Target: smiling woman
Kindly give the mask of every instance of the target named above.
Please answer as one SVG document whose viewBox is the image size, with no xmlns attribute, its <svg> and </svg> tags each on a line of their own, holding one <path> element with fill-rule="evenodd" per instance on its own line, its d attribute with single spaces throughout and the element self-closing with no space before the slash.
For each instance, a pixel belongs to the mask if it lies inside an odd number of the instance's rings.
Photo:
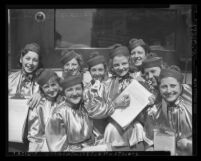
<svg viewBox="0 0 201 161">
<path fill-rule="evenodd" d="M 41 67 L 40 60 L 40 47 L 38 44 L 34 43 L 29 43 L 31 44 L 28 44 L 22 49 L 20 58 L 19 62 L 21 67 L 21 70 L 10 74 L 8 79 L 9 81 L 9 85 L 8 83 L 9 89 L 9 95 L 11 96 L 16 94 L 20 94 L 20 95 L 25 97 L 29 97 L 38 90 L 38 86 L 35 82 L 35 79 L 39 73 L 40 70 L 37 70 Z"/>
<path fill-rule="evenodd" d="M 9 93 L 8 94 L 9 98 L 13 97 L 14 96 L 20 98 L 18 97 L 23 97 L 28 98 L 38 91 L 38 84 L 36 83 L 36 79 L 38 75 L 40 72 L 39 68 L 41 67 L 40 60 L 40 47 L 38 44 L 34 43 L 29 43 L 31 44 L 28 44 L 22 49 L 19 62 L 22 69 L 18 71 L 10 74 L 8 78 L 8 89 Z M 9 152 L 12 151 L 27 151 L 27 145 L 25 140 L 24 138 L 24 143 L 16 143 L 14 142 L 10 143 L 9 141 Z M 25 138 L 27 135 L 26 131 L 24 136 Z M 13 116 L 16 117 L 18 116 Z"/>
</svg>

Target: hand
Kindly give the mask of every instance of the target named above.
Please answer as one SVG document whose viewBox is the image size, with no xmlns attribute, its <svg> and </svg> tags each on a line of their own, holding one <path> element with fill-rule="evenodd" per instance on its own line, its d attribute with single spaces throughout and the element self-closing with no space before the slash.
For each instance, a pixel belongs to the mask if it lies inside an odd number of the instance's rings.
<svg viewBox="0 0 201 161">
<path fill-rule="evenodd" d="M 124 108 L 128 107 L 130 103 L 130 99 L 129 95 L 123 95 L 123 96 L 119 98 L 114 101 L 115 105 L 115 108 Z"/>
<path fill-rule="evenodd" d="M 38 105 L 40 101 L 41 97 L 40 93 L 35 93 L 28 101 L 27 103 L 30 109 L 32 109 Z"/>
<path fill-rule="evenodd" d="M 148 116 L 154 117 L 157 113 L 158 110 L 157 109 L 155 105 L 153 106 L 148 108 L 147 111 Z"/>
<path fill-rule="evenodd" d="M 182 149 L 187 149 L 189 147 L 193 148 L 192 147 L 192 141 L 190 139 L 184 138 L 182 140 L 181 138 L 178 142 L 177 140 L 177 145 L 180 149 L 184 150 Z"/>
<path fill-rule="evenodd" d="M 153 105 L 156 99 L 155 95 L 152 94 L 148 99 L 149 101 L 148 105 Z"/>
</svg>

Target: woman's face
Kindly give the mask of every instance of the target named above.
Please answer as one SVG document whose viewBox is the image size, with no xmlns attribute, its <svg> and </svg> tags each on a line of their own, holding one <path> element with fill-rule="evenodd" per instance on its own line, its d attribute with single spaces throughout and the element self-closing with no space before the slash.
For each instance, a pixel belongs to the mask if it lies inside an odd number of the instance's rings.
<svg viewBox="0 0 201 161">
<path fill-rule="evenodd" d="M 133 50 L 132 50 L 131 54 L 131 58 L 132 64 L 133 62 L 135 66 L 141 66 L 142 64 L 142 63 L 146 57 L 146 54 L 144 48 L 140 46 L 138 46 Z"/>
<path fill-rule="evenodd" d="M 66 100 L 70 103 L 74 105 L 75 105 L 79 104 L 82 99 L 83 95 L 83 88 L 81 84 L 78 84 L 71 87 L 67 88 L 66 88 L 64 92 L 65 92 Z"/>
<path fill-rule="evenodd" d="M 161 70 L 161 68 L 159 67 L 151 67 L 149 68 L 145 68 L 144 70 L 145 78 L 147 81 L 151 81 L 152 85 L 156 87 L 157 86 L 158 86 L 157 80 L 160 74 Z"/>
<path fill-rule="evenodd" d="M 121 55 L 122 56 L 116 56 L 113 58 L 113 62 L 112 64 L 114 72 L 119 76 L 122 77 L 128 73 L 129 71 L 129 58 L 125 56 Z"/>
<path fill-rule="evenodd" d="M 35 52 L 31 51 L 27 51 L 29 52 L 27 53 L 23 56 L 21 56 L 20 61 L 20 62 L 22 65 L 22 69 L 27 73 L 31 73 L 35 71 L 38 67 L 39 63 L 39 55 Z"/>
<path fill-rule="evenodd" d="M 104 64 L 98 64 L 90 68 L 90 73 L 93 79 L 96 80 L 102 81 L 104 78 L 105 73 L 105 69 Z"/>
<path fill-rule="evenodd" d="M 172 77 L 167 77 L 162 79 L 161 80 L 159 87 L 161 96 L 163 97 L 166 102 L 170 103 L 176 101 L 176 100 L 179 96 L 181 93 L 181 84 L 177 81 L 178 80 Z"/>
<path fill-rule="evenodd" d="M 53 79 L 50 79 L 47 83 L 42 86 L 42 89 L 44 93 L 47 97 L 51 98 L 51 99 L 56 97 L 58 94 L 60 90 L 60 87 L 58 83 L 55 79 L 51 78 Z"/>
<path fill-rule="evenodd" d="M 73 75 L 77 75 L 75 74 L 79 73 L 80 67 L 78 62 L 76 58 L 74 58 L 68 62 L 64 65 L 64 72 L 69 72 Z"/>
</svg>

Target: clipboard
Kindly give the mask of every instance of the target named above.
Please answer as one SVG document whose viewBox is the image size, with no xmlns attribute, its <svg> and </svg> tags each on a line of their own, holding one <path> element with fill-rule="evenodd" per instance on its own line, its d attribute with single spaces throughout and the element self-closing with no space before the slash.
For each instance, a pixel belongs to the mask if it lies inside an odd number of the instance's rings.
<svg viewBox="0 0 201 161">
<path fill-rule="evenodd" d="M 129 95 L 130 99 L 130 103 L 129 106 L 124 109 L 115 109 L 114 113 L 111 116 L 111 118 L 115 121 L 124 129 L 133 121 L 146 106 L 149 102 L 148 98 L 153 94 L 151 93 L 136 80 L 132 80 L 132 81 L 120 95 L 118 95 L 116 99 L 120 99 L 124 94 Z"/>
<path fill-rule="evenodd" d="M 8 99 L 8 141 L 10 142 L 14 142 L 23 143 L 23 138 L 25 131 L 26 120 L 28 115 L 28 110 L 29 108 L 27 104 L 27 99 L 26 99 L 23 97 L 15 96 Z"/>
<path fill-rule="evenodd" d="M 172 131 L 163 131 L 158 129 L 154 129 L 154 151 L 170 151 L 171 155 L 176 155 L 176 137 L 174 132 Z"/>
</svg>

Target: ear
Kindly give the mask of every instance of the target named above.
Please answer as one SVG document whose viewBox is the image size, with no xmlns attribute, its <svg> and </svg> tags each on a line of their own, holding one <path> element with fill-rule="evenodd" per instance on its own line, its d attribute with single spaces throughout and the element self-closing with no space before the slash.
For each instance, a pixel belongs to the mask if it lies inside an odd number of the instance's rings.
<svg viewBox="0 0 201 161">
<path fill-rule="evenodd" d="M 20 59 L 20 63 L 22 63 L 22 60 L 23 58 L 21 54 Z"/>
</svg>

